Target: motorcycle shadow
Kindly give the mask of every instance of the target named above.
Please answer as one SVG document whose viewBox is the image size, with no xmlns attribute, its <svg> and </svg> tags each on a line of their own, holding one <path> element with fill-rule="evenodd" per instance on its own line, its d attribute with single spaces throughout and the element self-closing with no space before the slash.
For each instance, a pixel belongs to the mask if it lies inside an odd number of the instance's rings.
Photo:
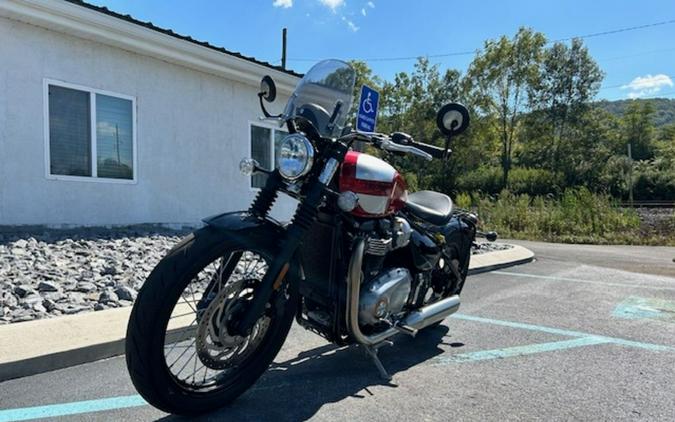
<svg viewBox="0 0 675 422">
<path fill-rule="evenodd" d="M 445 324 L 419 332 L 415 338 L 399 335 L 394 338 L 394 347 L 385 346 L 380 349 L 379 356 L 385 368 L 395 378 L 390 382 L 382 379 L 372 361 L 359 346 L 339 347 L 328 344 L 303 352 L 293 359 L 273 363 L 263 377 L 247 392 L 231 404 L 213 413 L 203 416 L 196 420 L 266 420 L 303 421 L 312 417 L 326 404 L 338 402 L 350 397 L 364 399 L 371 397 L 377 399 L 377 394 L 372 392 L 368 387 L 375 386 L 387 386 L 396 389 L 396 374 L 426 361 L 445 352 L 438 346 L 461 347 L 462 343 L 452 343 L 446 336 L 449 329 Z M 175 416 L 168 416 L 159 420 L 168 421 L 176 421 L 186 419 Z"/>
</svg>

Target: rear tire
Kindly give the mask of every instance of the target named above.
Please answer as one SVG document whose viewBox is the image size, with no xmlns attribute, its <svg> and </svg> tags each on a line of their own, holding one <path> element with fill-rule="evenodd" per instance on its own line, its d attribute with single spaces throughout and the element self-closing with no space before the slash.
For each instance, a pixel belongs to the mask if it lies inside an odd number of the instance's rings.
<svg viewBox="0 0 675 422">
<path fill-rule="evenodd" d="M 465 263 L 459 263 L 459 267 L 458 270 L 461 277 L 461 280 L 453 280 L 452 284 L 442 296 L 437 299 L 440 300 L 448 297 L 454 295 L 459 295 L 461 292 L 464 286 L 468 272 L 471 255 L 472 254 L 468 253 Z M 442 324 L 443 320 L 431 324 L 424 329 L 432 329 Z M 455 277 L 453 273 L 451 277 Z M 447 262 L 446 266 L 450 264 Z M 452 271 L 448 269 L 448 271 Z"/>
<path fill-rule="evenodd" d="M 144 284 L 133 307 L 127 329 L 126 350 L 126 362 L 133 384 L 143 398 L 158 409 L 174 414 L 191 415 L 209 412 L 230 403 L 249 388 L 264 372 L 277 354 L 284 342 L 293 320 L 297 306 L 298 290 L 297 283 L 287 277 L 284 287 L 275 293 L 268 306 L 269 319 L 259 343 L 255 343 L 255 349 L 232 368 L 232 372 L 215 376 L 215 384 L 204 390 L 190 387 L 172 372 L 165 355 L 166 330 L 175 307 L 180 300 L 186 287 L 211 263 L 231 252 L 242 249 L 255 252 L 270 262 L 277 252 L 266 243 L 246 240 L 247 244 L 225 237 L 215 229 L 206 227 L 191 234 L 174 247 L 157 265 Z M 196 322 L 200 305 L 194 299 L 195 320 L 190 326 Z M 209 370 L 205 365 L 204 379 Z"/>
</svg>

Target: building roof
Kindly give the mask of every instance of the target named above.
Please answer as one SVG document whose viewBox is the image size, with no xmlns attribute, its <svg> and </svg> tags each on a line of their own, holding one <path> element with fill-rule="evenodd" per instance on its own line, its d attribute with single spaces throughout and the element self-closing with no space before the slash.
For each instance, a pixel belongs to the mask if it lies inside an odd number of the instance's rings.
<svg viewBox="0 0 675 422">
<path fill-rule="evenodd" d="M 302 77 L 303 75 L 294 71 L 277 66 L 267 62 L 259 60 L 253 57 L 244 55 L 240 53 L 225 49 L 225 48 L 213 45 L 205 41 L 197 40 L 189 36 L 176 33 L 170 29 L 159 27 L 150 22 L 145 22 L 128 15 L 121 14 L 104 7 L 94 5 L 81 0 L 64 0 L 67 2 L 83 7 L 135 24 L 173 37 L 182 40 L 192 43 L 241 59 L 279 71 L 286 73 L 292 76 Z"/>
</svg>

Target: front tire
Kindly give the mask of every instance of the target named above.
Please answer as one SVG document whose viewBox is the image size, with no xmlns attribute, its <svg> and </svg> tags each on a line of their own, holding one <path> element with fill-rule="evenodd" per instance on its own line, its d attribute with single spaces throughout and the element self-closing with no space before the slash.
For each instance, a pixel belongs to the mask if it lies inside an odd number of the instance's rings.
<svg viewBox="0 0 675 422">
<path fill-rule="evenodd" d="M 238 337 L 218 330 L 226 330 L 226 311 L 236 316 L 237 309 L 254 294 L 256 279 L 265 268 L 260 269 L 256 260 L 252 275 L 243 274 L 241 257 L 259 257 L 269 265 L 276 253 L 270 246 L 254 241 L 243 242 L 227 238 L 215 229 L 207 227 L 193 233 L 179 243 L 157 265 L 144 284 L 133 307 L 127 331 L 126 350 L 126 362 L 133 384 L 143 398 L 158 409 L 175 414 L 192 415 L 211 411 L 228 404 L 244 392 L 263 374 L 282 346 L 290 328 L 296 310 L 298 294 L 297 283 L 287 280 L 272 296 L 265 312 L 248 338 Z M 236 265 L 226 280 L 219 279 L 214 285 L 214 274 L 222 279 L 225 258 L 237 257 Z M 181 317 L 185 321 L 194 318 L 187 328 L 171 329 Z M 186 356 L 193 356 L 195 360 L 182 364 Z M 206 271 L 216 262 L 221 262 L 210 272 Z M 198 277 L 205 272 L 210 282 Z M 217 303 L 215 299 L 227 302 L 227 306 Z M 171 364 L 177 353 L 184 353 Z M 172 348 L 165 344 L 174 339 Z M 191 380 L 188 372 L 194 367 Z M 216 355 L 210 357 L 209 352 L 214 350 Z M 182 375 L 187 366 L 187 378 Z M 176 373 L 181 365 L 181 372 Z"/>
</svg>

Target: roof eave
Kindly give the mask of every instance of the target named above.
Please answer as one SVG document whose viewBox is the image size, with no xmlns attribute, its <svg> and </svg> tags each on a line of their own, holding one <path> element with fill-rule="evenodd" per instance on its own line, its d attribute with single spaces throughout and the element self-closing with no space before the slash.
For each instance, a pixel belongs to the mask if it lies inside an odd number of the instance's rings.
<svg viewBox="0 0 675 422">
<path fill-rule="evenodd" d="M 65 1 L 49 0 L 7 0 L 0 2 L 0 16 L 71 34 L 123 49 L 226 78 L 250 85 L 257 86 L 262 76 L 268 74 L 272 76 L 281 92 L 291 93 L 297 83 L 298 77 L 275 69 L 160 32 L 80 6 Z"/>
</svg>

